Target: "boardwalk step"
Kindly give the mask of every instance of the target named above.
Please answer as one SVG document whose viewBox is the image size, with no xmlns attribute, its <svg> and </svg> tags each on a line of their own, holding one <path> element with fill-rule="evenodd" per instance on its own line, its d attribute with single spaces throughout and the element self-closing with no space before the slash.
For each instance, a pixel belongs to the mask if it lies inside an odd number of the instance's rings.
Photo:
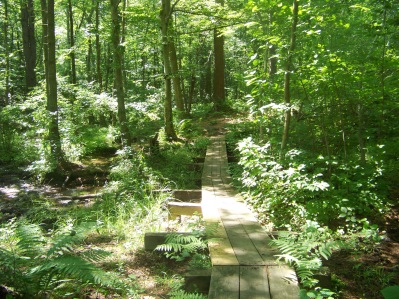
<svg viewBox="0 0 399 299">
<path fill-rule="evenodd" d="M 202 213 L 201 204 L 199 203 L 178 202 L 177 202 L 169 202 L 168 204 L 169 218 L 170 220 L 174 220 L 182 215 L 194 215 L 196 214 L 201 215 Z"/>
</svg>

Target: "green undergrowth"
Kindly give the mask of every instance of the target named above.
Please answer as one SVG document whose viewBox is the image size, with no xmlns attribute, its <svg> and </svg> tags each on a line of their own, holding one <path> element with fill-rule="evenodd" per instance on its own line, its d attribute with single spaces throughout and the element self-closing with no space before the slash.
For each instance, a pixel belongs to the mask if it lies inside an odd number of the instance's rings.
<svg viewBox="0 0 399 299">
<path fill-rule="evenodd" d="M 273 242 L 281 251 L 278 259 L 292 265 L 296 270 L 302 287 L 301 298 L 339 298 L 340 288 L 327 289 L 321 285 L 315 275 L 319 272 L 325 262 L 337 251 L 344 250 L 356 255 L 374 251 L 386 237 L 381 226 L 384 222 L 384 216 L 391 209 L 396 188 L 397 164 L 392 155 L 396 151 L 392 146 L 392 139 L 384 144 L 369 144 L 366 163 L 359 160 L 357 152 L 348 152 L 346 157 L 318 154 L 307 149 L 306 145 L 302 143 L 302 148 L 290 149 L 282 159 L 279 144 L 273 139 L 266 141 L 262 140 L 260 127 L 255 122 L 245 122 L 231 126 L 227 135 L 228 151 L 237 157 L 239 162 L 230 164 L 230 171 L 234 178 L 234 183 L 241 191 L 247 203 L 257 214 L 260 221 L 269 229 L 283 231 Z M 389 286 L 389 282 L 380 284 L 380 289 Z"/>
<path fill-rule="evenodd" d="M 76 151 L 76 160 L 81 157 L 111 152 L 109 175 L 100 195 L 88 206 L 77 206 L 57 207 L 55 202 L 43 200 L 40 196 L 26 195 L 30 207 L 21 219 L 17 218 L 1 225 L 0 252 L 2 273 L 9 273 L 0 277 L 0 284 L 12 298 L 26 297 L 33 298 L 73 296 L 77 297 L 85 293 L 95 293 L 126 298 L 140 298 L 140 293 L 144 291 L 138 280 L 124 269 L 126 256 L 132 255 L 143 246 L 144 233 L 148 231 L 163 231 L 168 216 L 165 207 L 173 189 L 195 189 L 200 188 L 201 166 L 194 164 L 197 158 L 203 157 L 209 142 L 208 138 L 202 136 L 196 137 L 192 134 L 199 128 L 188 129 L 188 122 L 182 131 L 187 130 L 191 137 L 178 142 L 165 142 L 160 134 L 158 152 L 149 151 L 147 142 L 116 150 L 115 133 L 111 128 L 93 127 L 82 132 L 85 142 L 82 146 L 82 151 Z M 190 257 L 192 267 L 204 267 L 207 262 L 206 254 L 199 252 Z M 170 294 L 171 298 L 203 298 L 202 295 L 190 294 L 175 290 Z M 43 164 L 35 164 L 38 168 L 30 170 L 40 176 L 46 166 L 43 159 Z M 173 290 L 173 275 L 167 274 L 168 283 L 166 287 Z M 86 222 L 92 225 L 83 232 L 82 227 L 87 227 Z M 110 271 L 110 264 L 119 265 Z"/>
</svg>

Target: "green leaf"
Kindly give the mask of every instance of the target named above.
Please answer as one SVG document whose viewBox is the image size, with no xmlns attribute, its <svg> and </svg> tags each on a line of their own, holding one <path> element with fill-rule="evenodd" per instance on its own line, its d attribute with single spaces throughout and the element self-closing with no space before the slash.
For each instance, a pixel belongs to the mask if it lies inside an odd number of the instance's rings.
<svg viewBox="0 0 399 299">
<path fill-rule="evenodd" d="M 399 287 L 397 284 L 396 286 L 392 286 L 384 288 L 381 292 L 384 298 L 385 299 L 399 299 Z"/>
</svg>

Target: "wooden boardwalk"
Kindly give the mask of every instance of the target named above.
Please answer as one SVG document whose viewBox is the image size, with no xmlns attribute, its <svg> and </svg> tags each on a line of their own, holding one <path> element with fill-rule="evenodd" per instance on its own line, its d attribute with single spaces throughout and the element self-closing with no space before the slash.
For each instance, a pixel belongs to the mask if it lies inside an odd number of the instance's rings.
<svg viewBox="0 0 399 299">
<path fill-rule="evenodd" d="M 205 221 L 216 230 L 209 242 L 209 247 L 212 264 L 212 273 L 209 294 L 209 299 L 289 299 L 299 298 L 299 291 L 295 273 L 289 266 L 276 265 L 276 250 L 269 245 L 270 237 L 260 225 L 252 213 L 246 206 L 242 198 L 230 184 L 231 178 L 228 174 L 228 165 L 225 140 L 223 136 L 211 137 L 211 143 L 208 147 L 203 170 L 202 181 L 202 213 Z"/>
</svg>

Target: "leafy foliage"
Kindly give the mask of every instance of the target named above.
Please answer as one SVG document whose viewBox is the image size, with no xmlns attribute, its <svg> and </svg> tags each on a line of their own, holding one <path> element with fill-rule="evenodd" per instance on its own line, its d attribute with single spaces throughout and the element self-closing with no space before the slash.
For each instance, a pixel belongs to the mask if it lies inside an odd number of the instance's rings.
<svg viewBox="0 0 399 299">
<path fill-rule="evenodd" d="M 243 169 L 241 181 L 248 195 L 248 201 L 257 211 L 261 219 L 273 222 L 276 227 L 281 227 L 288 224 L 299 227 L 304 224 L 306 220 L 313 220 L 326 225 L 330 225 L 335 227 L 342 226 L 349 230 L 362 228 L 362 218 L 374 216 L 385 211 L 386 205 L 382 195 L 379 191 L 377 183 L 383 171 L 379 164 L 367 168 L 346 163 L 341 164 L 337 161 L 329 161 L 320 156 L 312 160 L 299 150 L 292 150 L 288 152 L 285 161 L 281 162 L 272 144 L 268 143 L 262 146 L 256 144 L 250 137 L 240 143 L 238 148 L 241 156 L 239 163 Z M 334 167 L 333 173 L 330 167 Z"/>
</svg>

